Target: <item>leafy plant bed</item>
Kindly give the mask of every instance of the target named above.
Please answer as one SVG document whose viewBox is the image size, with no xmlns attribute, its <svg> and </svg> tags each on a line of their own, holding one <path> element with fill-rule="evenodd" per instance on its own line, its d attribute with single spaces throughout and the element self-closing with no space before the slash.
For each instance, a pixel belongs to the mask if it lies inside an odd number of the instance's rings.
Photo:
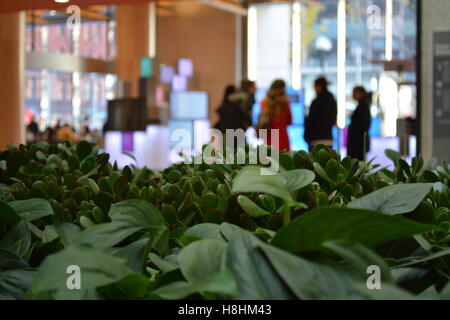
<svg viewBox="0 0 450 320">
<path fill-rule="evenodd" d="M 446 162 L 440 165 L 435 161 L 424 162 L 420 156 L 409 164 L 393 151 L 386 152 L 393 161 L 393 170 L 339 156 L 335 151 L 317 145 L 311 154 L 304 151 L 280 154 L 281 171 L 275 176 L 261 176 L 258 165 L 176 164 L 159 173 L 130 165 L 121 170 L 109 163 L 109 154 L 98 154 L 98 148 L 82 141 L 76 147 L 66 143 L 55 145 L 42 144 L 10 148 L 0 153 L 0 299 L 449 299 L 450 227 L 450 168 Z"/>
</svg>

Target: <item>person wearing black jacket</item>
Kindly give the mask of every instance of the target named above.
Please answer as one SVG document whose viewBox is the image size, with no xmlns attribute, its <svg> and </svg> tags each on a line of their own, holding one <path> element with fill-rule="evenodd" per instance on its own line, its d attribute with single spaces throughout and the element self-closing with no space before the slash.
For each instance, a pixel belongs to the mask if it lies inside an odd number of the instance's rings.
<svg viewBox="0 0 450 320">
<path fill-rule="evenodd" d="M 242 107 L 242 96 L 234 85 L 230 85 L 225 88 L 224 97 L 222 103 L 217 111 L 219 115 L 219 120 L 214 127 L 224 133 L 225 133 L 227 129 L 231 129 L 235 130 L 240 129 L 246 130 L 245 123 L 247 120 L 247 116 Z"/>
<path fill-rule="evenodd" d="M 370 144 L 370 138 L 368 133 L 371 125 L 370 102 L 369 96 L 364 87 L 355 87 L 353 93 L 353 98 L 359 103 L 353 114 L 351 119 L 351 123 L 348 130 L 347 151 L 348 156 L 363 161 L 365 157 L 364 150 L 369 152 Z"/>
<path fill-rule="evenodd" d="M 335 98 L 328 90 L 328 82 L 326 78 L 320 77 L 315 82 L 315 89 L 317 96 L 311 104 L 309 114 L 305 122 L 305 131 L 304 138 L 308 145 L 311 152 L 315 145 L 320 144 L 327 146 L 331 148 L 333 145 L 332 127 L 337 123 L 337 104 Z"/>
</svg>

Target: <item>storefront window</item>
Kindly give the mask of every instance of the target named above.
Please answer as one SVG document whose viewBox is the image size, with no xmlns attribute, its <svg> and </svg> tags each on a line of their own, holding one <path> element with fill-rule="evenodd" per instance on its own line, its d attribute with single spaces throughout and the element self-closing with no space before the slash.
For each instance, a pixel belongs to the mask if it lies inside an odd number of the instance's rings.
<svg viewBox="0 0 450 320">
<path fill-rule="evenodd" d="M 312 2 L 294 1 L 295 2 L 255 4 L 250 7 L 248 36 L 249 52 L 255 52 L 249 56 L 249 72 L 260 88 L 267 89 L 271 80 L 281 77 L 295 90 L 299 92 L 305 102 L 305 115 L 315 95 L 313 84 L 317 76 L 325 75 L 331 83 L 330 89 L 337 99 L 339 106 L 339 149 L 345 151 L 343 136 L 355 106 L 352 96 L 354 86 L 364 86 L 373 96 L 371 137 L 395 139 L 398 133 L 396 126 L 397 120 L 402 117 L 415 117 L 415 90 L 416 72 L 410 65 L 415 65 L 417 25 L 416 17 L 417 9 L 416 0 L 320 0 Z M 293 140 L 303 139 L 299 133 Z M 285 37 L 292 40 L 283 41 Z M 250 60 L 256 59 L 256 64 Z"/>
</svg>

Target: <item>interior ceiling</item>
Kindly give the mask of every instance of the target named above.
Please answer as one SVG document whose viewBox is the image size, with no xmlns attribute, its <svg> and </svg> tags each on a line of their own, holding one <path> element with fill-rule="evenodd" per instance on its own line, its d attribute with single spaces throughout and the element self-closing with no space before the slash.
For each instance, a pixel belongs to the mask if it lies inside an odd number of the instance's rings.
<svg viewBox="0 0 450 320">
<path fill-rule="evenodd" d="M 132 4 L 148 2 L 157 1 L 155 0 L 71 0 L 67 3 L 57 3 L 53 0 L 2 0 L 0 3 L 0 12 L 11 12 L 25 10 L 32 10 L 43 9 L 52 10 L 50 9 L 58 10 L 56 9 L 64 10 L 70 5 L 77 5 L 81 7 L 86 7 L 95 5 Z M 170 0 L 173 1 L 184 1 L 182 0 Z"/>
<path fill-rule="evenodd" d="M 82 8 L 98 5 L 109 5 L 132 4 L 151 2 L 158 2 L 160 14 L 164 15 L 165 9 L 164 7 L 168 4 L 180 1 L 188 1 L 186 0 L 166 0 L 162 1 L 154 0 L 71 0 L 67 3 L 57 3 L 53 0 L 0 0 L 0 13 L 5 12 L 11 12 L 25 10 L 65 10 L 70 4 L 77 5 Z M 240 4 L 244 5 L 259 2 L 268 2 L 291 1 L 289 0 L 208 0 L 211 1 L 215 1 L 232 4 L 240 5 Z M 166 14 L 170 14 L 170 12 L 166 12 Z M 305 0 L 308 1 L 312 0 Z"/>
</svg>

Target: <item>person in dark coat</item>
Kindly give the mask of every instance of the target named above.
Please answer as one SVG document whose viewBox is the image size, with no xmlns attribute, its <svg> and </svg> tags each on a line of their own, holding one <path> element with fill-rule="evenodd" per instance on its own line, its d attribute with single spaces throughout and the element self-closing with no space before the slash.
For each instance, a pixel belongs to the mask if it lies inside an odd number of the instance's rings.
<svg viewBox="0 0 450 320">
<path fill-rule="evenodd" d="M 336 125 L 337 119 L 337 104 L 335 99 L 328 89 L 328 82 L 326 78 L 320 77 L 315 82 L 315 89 L 317 96 L 311 104 L 309 114 L 305 122 L 305 131 L 304 138 L 308 145 L 311 152 L 315 145 L 320 144 L 327 146 L 331 148 L 333 145 L 332 127 Z"/>
<path fill-rule="evenodd" d="M 219 115 L 219 120 L 215 127 L 217 129 L 224 133 L 225 133 L 227 129 L 232 129 L 234 130 L 241 129 L 245 130 L 245 123 L 247 119 L 247 116 L 242 108 L 242 97 L 234 85 L 229 85 L 225 89 L 223 101 L 217 111 Z"/>
<path fill-rule="evenodd" d="M 353 93 L 353 98 L 359 103 L 351 118 L 351 123 L 348 130 L 347 151 L 348 156 L 363 161 L 365 157 L 364 150 L 367 152 L 370 148 L 369 142 L 371 141 L 368 133 L 371 125 L 370 102 L 370 98 L 364 87 L 355 87 Z"/>
</svg>

